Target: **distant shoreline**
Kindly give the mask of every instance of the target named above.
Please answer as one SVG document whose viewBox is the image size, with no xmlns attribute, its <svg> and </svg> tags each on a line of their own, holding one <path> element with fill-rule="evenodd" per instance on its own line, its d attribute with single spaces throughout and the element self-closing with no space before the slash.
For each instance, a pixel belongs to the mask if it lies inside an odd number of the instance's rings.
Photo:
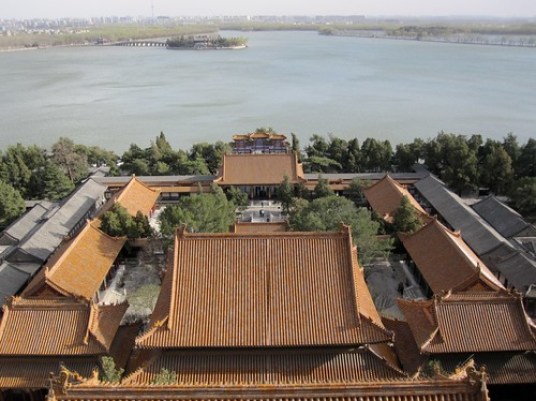
<svg viewBox="0 0 536 401">
<path fill-rule="evenodd" d="M 447 35 L 443 37 L 437 36 L 422 37 L 415 35 L 411 36 L 391 35 L 385 33 L 385 31 L 377 30 L 372 31 L 364 30 L 332 30 L 328 32 L 319 30 L 318 33 L 325 36 L 348 37 L 364 38 L 389 40 L 400 40 L 431 43 L 464 44 L 469 45 L 497 46 L 510 47 L 523 47 L 532 48 L 536 47 L 536 37 L 532 36 L 522 37 L 514 37 L 511 41 L 507 42 L 492 38 L 499 35 L 476 35 L 472 38 L 467 34 L 451 35 Z M 531 40 L 531 43 L 523 42 L 523 39 Z M 504 38 L 504 35 L 500 37 Z"/>
</svg>

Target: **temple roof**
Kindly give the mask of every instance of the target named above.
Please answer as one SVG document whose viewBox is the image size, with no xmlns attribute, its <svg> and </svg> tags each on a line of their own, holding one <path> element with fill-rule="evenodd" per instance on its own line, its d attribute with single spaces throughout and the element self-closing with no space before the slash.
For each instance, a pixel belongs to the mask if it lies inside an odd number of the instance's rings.
<svg viewBox="0 0 536 401">
<path fill-rule="evenodd" d="M 430 222 L 412 234 L 400 233 L 399 237 L 427 283 L 435 294 L 439 294 L 449 291 L 460 291 L 477 286 L 484 290 L 498 290 L 505 289 L 485 265 L 464 242 L 459 233 L 452 232 L 433 218 Z"/>
<path fill-rule="evenodd" d="M 423 368 L 430 359 L 439 361 L 443 370 L 449 373 L 454 373 L 472 360 L 477 367 L 485 366 L 489 379 L 489 384 L 507 384 L 536 383 L 536 355 L 535 351 L 504 352 L 460 353 L 427 355 L 420 352 L 407 322 L 398 320 L 384 319 L 384 325 L 395 333 L 395 349 L 405 371 L 411 375 L 415 374 L 418 370 Z"/>
<path fill-rule="evenodd" d="M 490 196 L 472 205 L 472 208 L 496 230 L 502 235 L 507 238 L 515 236 L 521 233 L 525 236 L 536 236 L 536 228 L 523 219 L 523 217 L 518 213 L 493 196 Z"/>
<path fill-rule="evenodd" d="M 364 194 L 372 208 L 378 215 L 386 220 L 390 221 L 399 207 L 403 197 L 406 196 L 417 211 L 425 215 L 426 213 L 419 204 L 405 188 L 387 174 L 386 173 L 385 177 L 363 190 Z"/>
<path fill-rule="evenodd" d="M 91 373 L 94 367 L 99 366 L 99 361 L 97 357 L 63 357 L 60 362 L 57 356 L 41 358 L 29 357 L 3 358 L 0 362 L 0 388 L 5 389 L 40 389 L 47 388 L 51 373 L 59 373 L 60 369 L 62 365 L 66 367 L 71 371 L 75 371 L 81 375 L 88 377 Z"/>
<path fill-rule="evenodd" d="M 403 380 L 408 377 L 400 370 L 390 365 L 382 358 L 368 348 L 363 348 L 349 350 L 333 349 L 299 350 L 276 350 L 268 352 L 261 352 L 257 350 L 229 351 L 166 351 L 159 353 L 149 361 L 146 367 L 138 370 L 123 380 L 124 385 L 136 385 L 151 384 L 163 369 L 177 373 L 175 383 L 168 383 L 180 386 L 238 386 L 251 387 L 265 385 L 271 385 L 279 387 L 294 385 L 346 383 L 344 384 Z"/>
<path fill-rule="evenodd" d="M 88 222 L 80 233 L 60 248 L 47 264 L 34 278 L 23 292 L 23 296 L 31 296 L 42 290 L 46 286 L 50 287 L 59 294 L 68 295 L 91 299 L 99 288 L 127 239 L 125 238 L 116 238 L 108 236 L 98 228 L 99 220 Z"/>
<path fill-rule="evenodd" d="M 481 293 L 468 294 L 463 293 L 444 297 L 437 297 L 429 301 L 413 301 L 398 299 L 399 306 L 407 321 L 419 350 L 424 353 L 431 354 L 473 352 L 516 351 L 536 350 L 536 341 L 524 311 L 520 297 L 508 294 L 504 295 Z"/>
<path fill-rule="evenodd" d="M 223 164 L 221 174 L 214 182 L 220 185 L 278 185 L 283 181 L 285 176 L 288 176 L 290 183 L 296 183 L 304 181 L 304 177 L 302 165 L 298 161 L 297 155 L 292 152 L 290 153 L 256 154 L 225 154 L 223 158 Z"/>
<path fill-rule="evenodd" d="M 481 217 L 470 207 L 464 204 L 460 197 L 446 188 L 445 184 L 432 175 L 415 183 L 415 187 L 452 228 L 460 231 L 463 239 L 473 250 L 479 256 L 491 251 L 503 244 L 508 245 L 507 241 Z"/>
<path fill-rule="evenodd" d="M 4 306 L 4 312 L 0 326 L 0 355 L 5 356 L 55 355 L 59 356 L 90 355 L 97 355 L 104 354 L 109 351 L 120 322 L 127 308 L 127 304 L 107 306 L 97 305 L 68 298 L 29 300 L 31 299 L 14 298 Z"/>
<path fill-rule="evenodd" d="M 130 215 L 135 216 L 139 210 L 143 215 L 148 215 L 151 210 L 154 206 L 160 194 L 159 190 L 150 188 L 136 177 L 133 176 L 128 183 L 107 202 L 101 210 L 99 214 L 100 216 L 107 211 L 111 209 L 115 203 L 118 203 L 126 209 Z"/>
<path fill-rule="evenodd" d="M 230 231 L 234 233 L 255 233 L 278 232 L 284 232 L 288 231 L 288 222 L 271 222 L 267 223 L 265 222 L 261 223 L 245 222 L 237 222 L 231 226 Z"/>
<path fill-rule="evenodd" d="M 368 289 L 360 283 L 362 276 L 353 247 L 350 233 L 347 227 L 342 232 L 308 233 L 216 234 L 189 234 L 183 231 L 177 233 L 174 250 L 173 265 L 168 268 L 152 319 L 149 330 L 137 340 L 138 346 L 146 348 L 242 347 L 266 347 L 362 344 L 388 342 L 391 336 L 383 327 L 379 318 L 370 310 L 373 306 Z"/>
<path fill-rule="evenodd" d="M 285 135 L 281 134 L 266 132 L 252 132 L 254 133 L 245 134 L 241 134 L 233 135 L 232 138 L 234 141 L 243 140 L 266 139 L 275 140 L 284 140 L 287 138 Z"/>
<path fill-rule="evenodd" d="M 44 216 L 43 223 L 36 228 L 31 235 L 19 244 L 21 250 L 44 261 L 53 253 L 58 245 L 63 241 L 64 237 L 70 234 L 75 228 L 92 210 L 99 207 L 103 200 L 106 187 L 96 182 L 92 179 L 88 179 L 85 183 L 80 186 L 75 192 L 58 206 L 54 207 Z"/>
</svg>

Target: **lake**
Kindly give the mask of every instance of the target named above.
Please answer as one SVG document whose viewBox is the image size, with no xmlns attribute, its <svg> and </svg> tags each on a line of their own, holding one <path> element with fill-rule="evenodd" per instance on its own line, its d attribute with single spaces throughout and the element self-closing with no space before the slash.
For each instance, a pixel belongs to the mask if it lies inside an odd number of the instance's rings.
<svg viewBox="0 0 536 401">
<path fill-rule="evenodd" d="M 272 127 L 282 133 L 296 132 L 304 145 L 313 133 L 324 134 L 332 133 L 343 138 L 359 137 L 361 143 L 367 136 L 390 140 L 393 145 L 420 137 L 434 137 L 440 130 L 468 135 L 476 133 L 499 140 L 512 131 L 522 143 L 536 134 L 536 48 L 467 45 L 343 37 L 321 36 L 314 32 L 224 32 L 225 36 L 248 36 L 250 47 L 244 50 L 187 51 L 132 47 L 71 47 L 0 53 L 0 149 L 17 142 L 49 146 L 61 136 L 71 137 L 77 143 L 101 146 L 122 153 L 133 142 L 145 148 L 162 130 L 174 147 L 189 148 L 194 142 L 228 140 L 233 134 L 250 132 L 260 127 Z"/>
</svg>

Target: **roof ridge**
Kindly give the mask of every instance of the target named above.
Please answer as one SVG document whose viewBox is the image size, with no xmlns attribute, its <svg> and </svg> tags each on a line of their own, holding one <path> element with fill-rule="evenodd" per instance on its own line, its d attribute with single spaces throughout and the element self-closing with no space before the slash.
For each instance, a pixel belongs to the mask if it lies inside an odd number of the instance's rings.
<svg viewBox="0 0 536 401">
<path fill-rule="evenodd" d="M 361 321 L 360 316 L 361 315 L 360 308 L 360 304 L 358 294 L 357 285 L 357 281 L 355 269 L 359 269 L 359 264 L 357 260 L 357 248 L 355 248 L 355 255 L 354 252 L 354 247 L 352 239 L 351 228 L 347 225 L 341 224 L 341 230 L 345 235 L 346 239 L 345 244 L 349 249 L 351 251 L 346 253 L 349 260 L 350 274 L 352 281 L 352 285 L 351 287 L 356 314 L 358 327 Z"/>
<path fill-rule="evenodd" d="M 3 312 L 3 314 L 0 319 L 0 342 L 1 342 L 5 328 L 7 324 L 8 316 L 10 313 L 10 309 L 9 304 L 12 302 L 13 298 L 12 296 L 3 306 L 2 308 Z"/>
<path fill-rule="evenodd" d="M 85 233 L 89 231 L 92 227 L 89 219 L 86 219 L 86 223 L 80 232 L 77 234 L 63 251 L 61 255 L 56 259 L 51 267 L 47 265 L 45 267 L 45 281 L 50 280 L 58 267 L 67 257 L 72 250 L 74 245 L 81 241 L 81 239 Z"/>
<path fill-rule="evenodd" d="M 480 260 L 476 254 L 474 254 L 477 260 L 476 264 L 473 268 L 473 262 L 468 256 L 465 251 L 462 250 L 459 243 L 454 240 L 453 236 L 457 238 L 461 241 L 466 245 L 461 236 L 461 231 L 458 231 L 459 233 L 453 232 L 443 225 L 436 220 L 431 221 L 436 227 L 440 229 L 440 231 L 450 242 L 455 248 L 455 251 L 465 260 L 469 263 L 473 271 L 477 273 L 477 277 L 479 277 L 480 269 L 478 266 Z M 469 247 L 467 244 L 467 248 L 474 253 Z"/>
</svg>

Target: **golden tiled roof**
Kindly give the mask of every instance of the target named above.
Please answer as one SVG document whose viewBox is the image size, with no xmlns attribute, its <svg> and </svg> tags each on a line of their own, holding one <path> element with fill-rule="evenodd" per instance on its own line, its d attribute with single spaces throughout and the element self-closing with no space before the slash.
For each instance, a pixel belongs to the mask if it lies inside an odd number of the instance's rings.
<svg viewBox="0 0 536 401">
<path fill-rule="evenodd" d="M 126 241 L 126 238 L 114 238 L 107 235 L 98 228 L 98 220 L 88 223 L 78 235 L 59 249 L 42 271 L 42 273 L 37 275 L 23 292 L 24 297 L 38 293 L 45 286 L 49 286 L 59 293 L 65 295 L 72 295 L 89 300 L 95 295 Z"/>
<path fill-rule="evenodd" d="M 105 400 L 125 401 L 134 399 L 153 400 L 201 401 L 212 400 L 231 401 L 252 400 L 275 401 L 404 401 L 486 401 L 487 391 L 486 385 L 479 373 L 472 373 L 471 377 L 454 380 L 444 377 L 430 379 L 396 378 L 375 380 L 376 374 L 367 375 L 367 367 L 376 364 L 372 356 L 362 355 L 357 351 L 350 356 L 339 353 L 336 357 L 307 355 L 303 359 L 298 355 L 288 358 L 277 357 L 267 358 L 262 356 L 245 358 L 241 355 L 230 356 L 228 362 L 235 362 L 234 370 L 249 366 L 251 370 L 239 378 L 252 385 L 231 384 L 235 377 L 232 373 L 226 374 L 218 369 L 226 362 L 219 358 L 206 360 L 207 366 L 205 370 L 199 365 L 183 376 L 187 382 L 209 382 L 213 385 L 142 384 L 105 384 L 92 379 L 80 382 L 67 380 L 67 382 L 55 381 L 49 395 L 49 401 L 72 400 L 90 401 Z M 189 369 L 190 363 L 203 362 L 203 354 L 176 360 L 179 368 Z M 255 384 L 264 380 L 263 368 L 268 362 L 273 365 L 267 369 L 273 372 L 273 379 L 268 376 L 268 384 Z M 331 376 L 340 380 L 325 384 L 324 378 Z M 291 384 L 273 385 L 278 381 Z M 294 369 L 298 369 L 298 376 L 293 376 Z M 283 363 L 275 367 L 278 362 L 289 362 L 288 366 Z M 210 366 L 214 367 L 215 371 L 209 371 Z M 350 368 L 345 370 L 344 365 Z"/>
<path fill-rule="evenodd" d="M 148 363 L 148 366 L 138 370 L 123 380 L 124 385 L 140 385 L 152 383 L 163 368 L 178 374 L 173 385 L 182 387 L 227 386 L 255 387 L 265 385 L 270 385 L 279 387 L 299 385 L 344 384 L 375 382 L 396 381 L 407 379 L 406 375 L 396 368 L 391 366 L 368 348 L 364 347 L 358 349 L 274 350 L 263 352 L 257 350 L 199 351 L 164 351 Z"/>
<path fill-rule="evenodd" d="M 485 265 L 464 242 L 459 233 L 452 232 L 433 218 L 429 223 L 413 234 L 400 233 L 399 237 L 424 278 L 434 293 L 439 294 L 449 291 L 459 291 L 474 287 L 479 281 L 481 290 L 504 290 L 503 286 L 493 275 Z"/>
<path fill-rule="evenodd" d="M 258 347 L 363 344 L 390 341 L 390 335 L 368 309 L 372 304 L 365 300 L 369 293 L 359 293 L 356 275 L 361 274 L 352 247 L 350 231 L 346 228 L 341 232 L 319 233 L 210 234 L 197 234 L 177 233 L 174 252 L 174 266 L 169 266 L 149 331 L 136 340 L 139 346 L 148 348 L 177 347 Z"/>
<path fill-rule="evenodd" d="M 286 222 L 268 223 L 238 222 L 231 226 L 230 231 L 234 233 L 255 233 L 278 232 L 283 232 L 288 231 L 288 225 Z"/>
<path fill-rule="evenodd" d="M 417 211 L 426 216 L 426 212 L 406 189 L 387 174 L 385 177 L 363 190 L 368 202 L 374 211 L 381 217 L 388 221 L 391 221 L 396 211 L 400 205 L 402 198 L 406 196 Z"/>
<path fill-rule="evenodd" d="M 510 295 L 488 294 L 467 294 L 461 293 L 441 298 L 437 297 L 430 301 L 411 301 L 399 299 L 398 303 L 408 323 L 418 347 L 421 352 L 431 354 L 444 353 L 515 351 L 536 350 L 536 341 L 528 322 L 528 318 L 524 312 L 520 297 Z"/>
<path fill-rule="evenodd" d="M 71 371 L 76 372 L 81 375 L 87 377 L 91 374 L 93 368 L 99 366 L 99 361 L 97 357 L 64 357 L 60 360 L 58 357 L 30 358 L 27 357 L 23 358 L 3 358 L 0 361 L 0 389 L 40 389 L 48 387 L 50 377 L 50 373 L 58 374 L 60 370 L 60 365 L 62 364 Z"/>
<path fill-rule="evenodd" d="M 257 154 L 228 154 L 224 155 L 221 176 L 214 181 L 218 184 L 223 185 L 279 185 L 284 179 L 285 175 L 288 176 L 291 183 L 297 183 L 304 180 L 303 169 L 301 163 L 298 163 L 297 154 L 291 153 Z"/>
<path fill-rule="evenodd" d="M 147 216 L 154 206 L 160 194 L 159 189 L 154 189 L 150 188 L 135 177 L 132 177 L 128 183 L 105 204 L 99 213 L 100 216 L 111 208 L 116 203 L 118 203 L 126 209 L 130 215 L 135 216 L 139 210 L 140 211 Z"/>
<path fill-rule="evenodd" d="M 395 348 L 406 373 L 412 375 L 425 365 L 426 361 L 431 359 L 439 361 L 443 370 L 450 373 L 456 372 L 463 364 L 473 360 L 476 367 L 485 366 L 486 372 L 489 376 L 489 384 L 505 384 L 536 383 L 536 355 L 533 351 L 503 352 L 493 352 L 438 354 L 428 355 L 420 353 L 407 322 L 397 320 L 383 319 L 384 325 L 395 333 Z"/>
<path fill-rule="evenodd" d="M 279 139 L 277 140 L 285 140 L 287 137 L 283 134 L 272 133 L 264 132 L 252 132 L 254 133 L 245 134 L 241 134 L 233 135 L 232 138 L 234 141 L 241 140 L 268 139 L 273 140 Z"/>
<path fill-rule="evenodd" d="M 46 299 L 30 299 L 14 298 L 4 306 L 4 313 L 0 326 L 0 355 L 6 356 L 39 355 L 97 355 L 106 353 L 109 349 L 127 305 L 123 304 L 115 306 L 98 306 L 70 298 Z"/>
</svg>

